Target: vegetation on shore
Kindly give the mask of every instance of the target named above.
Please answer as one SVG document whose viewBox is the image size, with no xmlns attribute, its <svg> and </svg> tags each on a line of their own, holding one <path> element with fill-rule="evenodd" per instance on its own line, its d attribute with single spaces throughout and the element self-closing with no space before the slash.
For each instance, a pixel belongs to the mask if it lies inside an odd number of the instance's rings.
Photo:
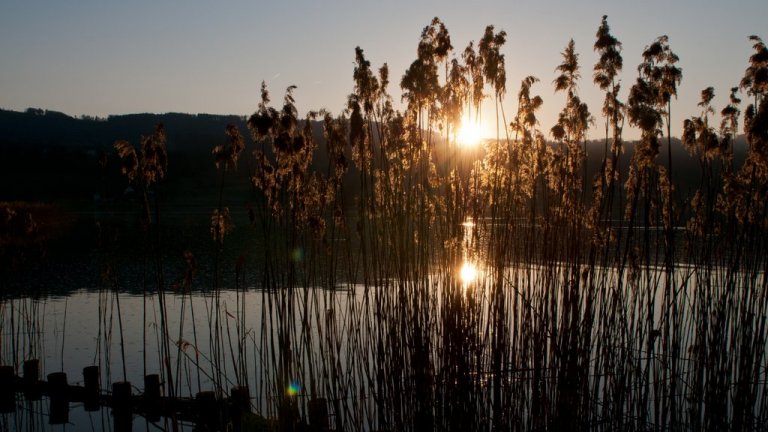
<svg viewBox="0 0 768 432">
<path fill-rule="evenodd" d="M 504 47 L 507 33 L 488 25 L 478 42 L 456 51 L 446 26 L 436 17 L 421 33 L 416 58 L 400 79 L 406 110 L 397 112 L 387 91 L 390 75 L 386 63 L 376 70 L 357 47 L 352 88 L 344 113 L 312 112 L 300 119 L 290 86 L 277 106 L 264 84 L 256 112 L 246 120 L 250 141 L 234 123 L 211 149 L 219 178 L 210 229 L 214 277 L 207 309 L 174 330 L 166 325 L 164 250 L 175 246 L 162 243 L 162 178 L 174 166 L 167 153 L 165 129 L 160 125 L 136 147 L 125 141 L 115 142 L 123 172 L 136 191 L 142 211 L 146 260 L 160 314 L 158 351 L 167 394 L 179 394 L 188 346 L 194 344 L 198 391 L 203 370 L 223 396 L 234 385 L 249 387 L 259 413 L 277 420 L 279 430 L 292 430 L 310 422 L 319 404 L 332 414 L 330 427 L 337 430 L 642 430 L 657 429 L 756 430 L 768 423 L 766 332 L 768 315 L 768 49 L 758 36 L 749 37 L 755 50 L 737 87 L 730 89 L 730 103 L 715 113 L 712 87 L 702 90 L 701 116 L 683 120 L 673 117 L 674 98 L 683 74 L 666 35 L 653 40 L 641 54 L 636 74 L 625 74 L 621 45 L 603 16 L 593 45 L 600 58 L 591 71 L 594 83 L 606 92 L 603 107 L 586 107 L 577 94 L 583 72 L 573 40 L 566 44 L 553 86 L 567 98 L 556 125 L 545 131 L 536 119 L 544 100 L 536 94 L 540 79 L 530 76 L 519 85 L 517 112 L 505 113 L 502 102 L 507 95 Z M 224 260 L 234 224 L 227 201 L 229 177 L 246 169 L 252 193 L 246 216 L 253 247 L 243 247 L 234 263 Z M 476 116 L 482 103 L 493 103 L 498 136 L 473 149 L 457 141 L 462 118 Z M 679 169 L 670 135 L 672 122 L 684 122 L 682 145 L 698 161 L 697 191 L 685 200 L 675 181 Z M 593 123 L 606 125 L 599 167 L 587 166 L 587 132 Z M 234 311 L 222 307 L 220 276 L 233 271 L 238 300 Z M 205 342 L 181 338 L 203 321 L 212 329 L 205 358 L 197 350 Z M 195 283 L 197 263 L 192 253 L 185 254 L 184 296 Z M 643 132 L 628 160 L 622 131 L 627 123 Z M 258 310 L 245 302 L 248 285 L 264 290 Z M 746 155 L 735 162 L 733 142 L 740 130 L 746 138 Z M 260 316 L 260 332 L 246 328 L 244 316 Z M 312 132 L 315 122 L 322 122 L 323 141 Z M 630 87 L 622 101 L 621 83 Z"/>
</svg>

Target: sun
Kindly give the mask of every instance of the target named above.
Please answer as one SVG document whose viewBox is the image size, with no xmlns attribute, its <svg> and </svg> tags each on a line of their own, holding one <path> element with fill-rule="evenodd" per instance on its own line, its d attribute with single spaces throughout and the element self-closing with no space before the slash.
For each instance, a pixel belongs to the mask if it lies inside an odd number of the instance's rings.
<svg viewBox="0 0 768 432">
<path fill-rule="evenodd" d="M 478 145 L 483 140 L 483 131 L 478 120 L 473 120 L 467 117 L 463 117 L 456 137 L 458 144 L 464 147 L 473 147 Z"/>
</svg>

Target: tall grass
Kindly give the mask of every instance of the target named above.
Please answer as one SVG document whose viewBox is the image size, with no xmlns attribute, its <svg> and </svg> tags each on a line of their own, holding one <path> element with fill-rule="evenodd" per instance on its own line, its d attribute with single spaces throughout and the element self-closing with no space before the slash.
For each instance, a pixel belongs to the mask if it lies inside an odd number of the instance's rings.
<svg viewBox="0 0 768 432">
<path fill-rule="evenodd" d="M 701 190 L 688 202 L 675 193 L 670 170 L 657 162 L 663 127 L 670 133 L 672 97 L 682 76 L 663 36 L 648 46 L 626 103 L 620 101 L 621 44 L 611 35 L 605 17 L 597 33 L 595 81 L 605 92 L 606 153 L 594 180 L 583 177 L 586 131 L 593 118 L 576 93 L 580 67 L 573 42 L 567 46 L 554 88 L 566 92 L 566 104 L 548 142 L 535 116 L 544 100 L 532 94 L 537 78 L 525 78 L 518 96 L 519 108 L 506 132 L 487 142 L 480 158 L 471 162 L 450 135 L 463 111 L 477 110 L 488 86 L 498 110 L 506 91 L 502 46 L 506 35 L 488 27 L 475 53 L 473 43 L 448 67 L 452 48 L 446 27 L 437 19 L 423 30 L 415 59 L 400 82 L 408 108 L 402 113 L 393 110 L 387 89 L 388 68 L 376 77 L 361 49 L 356 50 L 355 85 L 345 114 L 338 120 L 324 119 L 329 166 L 321 176 L 306 159 L 285 177 L 280 168 L 290 133 L 279 129 L 296 121 L 290 99 L 281 111 L 266 108 L 266 99 L 250 123 L 257 143 L 272 143 L 274 162 L 262 150 L 254 180 L 267 201 L 258 223 L 279 228 L 262 239 L 269 248 L 304 249 L 303 261 L 272 256 L 267 287 L 279 313 L 274 320 L 279 342 L 262 343 L 259 349 L 274 359 L 264 365 L 280 423 L 289 428 L 303 417 L 295 395 L 286 393 L 287 373 L 306 384 L 305 397 L 328 399 L 337 429 L 434 430 L 577 428 L 582 429 L 758 429 L 765 420 L 765 225 L 764 84 L 754 84 L 765 69 L 765 47 L 758 38 L 742 88 L 755 97 L 745 121 L 749 155 L 742 167 L 733 167 L 732 147 L 738 114 L 736 95 L 723 113 L 723 127 L 716 133 L 705 118 L 686 120 L 686 145 L 701 158 Z M 619 166 L 625 118 L 643 133 L 628 167 Z M 479 279 L 462 282 L 458 271 L 467 258 L 481 264 Z M 357 189 L 353 204 L 348 201 L 347 186 Z M 346 156 L 355 164 L 347 172 Z M 334 210 L 314 213 L 316 206 Z"/>
<path fill-rule="evenodd" d="M 665 35 L 647 47 L 625 102 L 621 99 L 622 49 L 603 16 L 593 46 L 600 59 L 593 69 L 593 80 L 606 94 L 599 121 L 577 95 L 581 69 L 573 40 L 566 46 L 553 87 L 565 95 L 565 104 L 548 137 L 537 119 L 539 79 L 527 76 L 520 85 L 517 110 L 508 122 L 503 107 L 506 94 L 505 33 L 488 26 L 478 44 L 470 43 L 457 59 L 446 25 L 436 18 L 421 32 L 416 58 L 400 81 L 406 109 L 394 110 L 386 64 L 375 72 L 362 49 L 355 49 L 354 86 L 340 117 L 321 110 L 299 119 L 291 86 L 275 108 L 265 84 L 257 110 L 248 120 L 253 199 L 248 208 L 253 242 L 235 263 L 226 261 L 223 242 L 231 227 L 230 209 L 223 206 L 224 176 L 237 169 L 239 154 L 247 146 L 236 127 L 227 128 L 227 143 L 212 150 L 222 175 L 219 199 L 211 220 L 214 254 L 212 294 L 208 306 L 209 350 L 199 344 L 191 298 L 193 343 L 185 339 L 184 314 L 176 337 L 168 332 L 157 212 L 151 218 L 149 196 L 166 169 L 163 129 L 143 140 L 140 153 L 125 142 L 116 144 L 128 176 L 139 187 L 157 279 L 160 355 L 169 395 L 181 394 L 183 379 L 192 394 L 192 373 L 201 392 L 203 374 L 222 396 L 236 386 L 250 389 L 253 407 L 282 430 L 295 430 L 306 422 L 337 430 L 462 430 L 596 429 L 601 430 L 762 429 L 768 420 L 766 373 L 768 178 L 768 50 L 758 37 L 739 88 L 732 89 L 719 129 L 714 128 L 713 88 L 702 91 L 702 115 L 684 121 L 683 145 L 699 160 L 701 188 L 689 199 L 681 196 L 673 182 L 670 138 L 672 97 L 682 76 Z M 495 104 L 497 136 L 478 150 L 463 149 L 454 137 L 463 114 L 477 116 L 486 97 Z M 596 176 L 587 179 L 586 142 L 589 125 L 605 123 L 605 150 Z M 625 121 L 642 131 L 628 166 L 620 166 Z M 234 311 L 220 300 L 224 272 L 234 272 L 238 292 Z M 745 162 L 734 163 L 733 144 L 741 121 L 748 146 Z M 197 264 L 189 252 L 183 286 L 190 289 Z M 668 167 L 658 161 L 664 128 L 668 139 Z M 248 286 L 259 288 L 261 302 L 246 303 Z M 751 99 L 741 118 L 739 89 Z M 322 140 L 311 131 L 317 120 L 324 126 Z M 477 265 L 476 278 L 467 277 L 466 264 Z M 3 306 L 2 315 L 19 316 Z"/>
</svg>

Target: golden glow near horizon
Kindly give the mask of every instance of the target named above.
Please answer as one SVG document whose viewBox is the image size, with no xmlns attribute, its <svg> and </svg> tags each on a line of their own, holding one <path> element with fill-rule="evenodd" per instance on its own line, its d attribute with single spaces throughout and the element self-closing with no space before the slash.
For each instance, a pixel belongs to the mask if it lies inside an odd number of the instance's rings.
<svg viewBox="0 0 768 432">
<path fill-rule="evenodd" d="M 477 146 L 482 141 L 484 132 L 479 121 L 477 119 L 473 120 L 464 115 L 456 137 L 456 140 L 460 146 L 469 148 Z"/>
</svg>

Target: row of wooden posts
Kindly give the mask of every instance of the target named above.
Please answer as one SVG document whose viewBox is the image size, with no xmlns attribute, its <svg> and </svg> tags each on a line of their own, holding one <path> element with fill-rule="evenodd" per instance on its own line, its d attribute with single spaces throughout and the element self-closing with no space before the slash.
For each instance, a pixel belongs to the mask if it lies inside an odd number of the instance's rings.
<svg viewBox="0 0 768 432">
<path fill-rule="evenodd" d="M 250 397 L 247 385 L 233 387 L 228 398 L 218 398 L 214 391 L 200 391 L 194 398 L 168 397 L 162 395 L 160 377 L 156 374 L 144 376 L 144 392 L 139 395 L 133 395 L 131 382 L 113 382 L 111 392 L 102 392 L 100 384 L 100 371 L 98 366 L 88 366 L 83 369 L 83 386 L 70 385 L 64 372 L 49 373 L 46 381 L 40 380 L 40 364 L 38 359 L 24 361 L 21 377 L 17 376 L 13 366 L 0 366 L 0 413 L 14 413 L 17 408 L 16 393 L 22 393 L 27 401 L 39 401 L 45 395 L 50 401 L 49 424 L 65 424 L 69 422 L 69 402 L 81 402 L 86 412 L 98 411 L 105 406 L 111 408 L 115 432 L 131 431 L 134 413 L 142 414 L 149 422 L 158 422 L 164 416 L 176 422 L 192 422 L 209 430 L 222 430 L 225 424 L 230 423 L 234 430 L 240 430 L 240 423 L 246 413 L 250 413 Z M 329 423 L 326 399 L 315 399 L 309 402 L 309 424 L 307 429 L 311 431 L 329 431 Z"/>
</svg>

